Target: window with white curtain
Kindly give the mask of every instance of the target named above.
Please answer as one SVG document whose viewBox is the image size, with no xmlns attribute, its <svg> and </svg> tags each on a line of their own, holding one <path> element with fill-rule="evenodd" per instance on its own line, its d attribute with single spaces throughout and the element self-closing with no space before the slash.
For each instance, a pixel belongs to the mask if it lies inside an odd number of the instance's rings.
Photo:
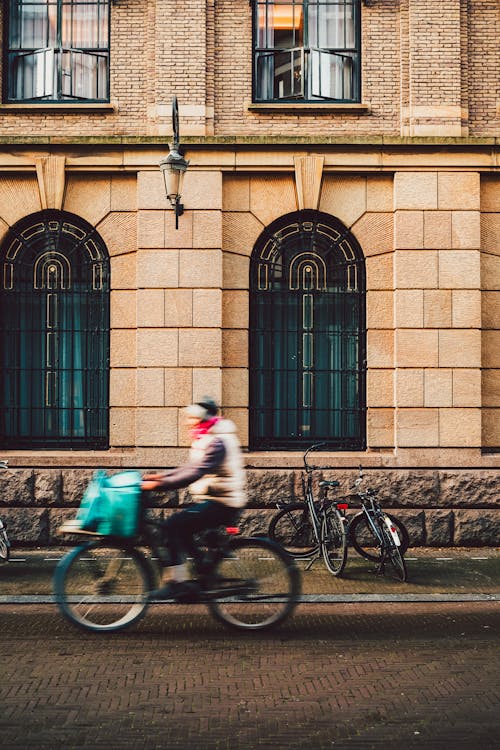
<svg viewBox="0 0 500 750">
<path fill-rule="evenodd" d="M 6 101 L 13 102 L 109 101 L 109 26 L 110 0 L 8 0 L 7 32 L 8 46 L 6 52 L 7 84 Z"/>
<path fill-rule="evenodd" d="M 255 102 L 286 101 L 315 101 L 360 102 L 360 0 L 255 0 L 254 25 L 254 98 Z"/>
</svg>

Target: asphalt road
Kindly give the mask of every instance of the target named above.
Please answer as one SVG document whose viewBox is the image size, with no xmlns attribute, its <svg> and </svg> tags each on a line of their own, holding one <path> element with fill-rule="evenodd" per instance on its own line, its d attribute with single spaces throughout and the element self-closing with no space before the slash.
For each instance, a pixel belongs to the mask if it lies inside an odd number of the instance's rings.
<svg viewBox="0 0 500 750">
<path fill-rule="evenodd" d="M 1 667 L 0 672 L 0 744 L 4 749 L 105 748 L 125 750 L 184 749 L 214 750 L 360 748 L 444 748 L 472 748 L 480 750 L 500 747 L 500 682 L 499 678 L 500 606 L 497 600 L 454 603 L 357 603 L 301 604 L 292 618 L 279 629 L 266 635 L 233 633 L 214 622 L 203 608 L 172 605 L 152 605 L 143 621 L 134 630 L 105 636 L 78 631 L 63 619 L 52 605 L 4 604 L 0 606 Z"/>
</svg>

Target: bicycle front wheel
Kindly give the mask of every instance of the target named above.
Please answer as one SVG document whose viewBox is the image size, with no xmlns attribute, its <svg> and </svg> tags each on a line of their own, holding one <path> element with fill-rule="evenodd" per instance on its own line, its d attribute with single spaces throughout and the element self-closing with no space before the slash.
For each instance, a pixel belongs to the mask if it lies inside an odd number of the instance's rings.
<svg viewBox="0 0 500 750">
<path fill-rule="evenodd" d="M 269 538 L 284 548 L 289 554 L 298 559 L 310 557 L 318 551 L 319 546 L 316 540 L 306 504 L 302 503 L 295 503 L 287 506 L 276 514 L 271 521 L 268 532 Z"/>
<path fill-rule="evenodd" d="M 217 591 L 227 590 L 227 595 L 222 594 L 208 603 L 209 609 L 216 619 L 231 627 L 246 630 L 262 630 L 276 626 L 292 613 L 300 594 L 300 574 L 292 558 L 274 542 L 259 538 L 244 538 L 232 541 L 223 557 L 217 561 L 213 574 L 212 584 Z"/>
<path fill-rule="evenodd" d="M 381 561 L 380 543 L 378 538 L 368 523 L 367 518 L 364 512 L 360 512 L 354 516 L 350 524 L 349 531 L 349 541 L 358 554 L 367 559 L 376 562 Z M 400 540 L 400 550 L 403 555 L 409 547 L 409 537 L 407 529 L 401 521 L 392 515 L 385 513 L 386 517 L 388 517 L 396 529 Z"/>
<path fill-rule="evenodd" d="M 154 588 L 151 570 L 143 555 L 135 548 L 103 539 L 84 544 L 73 549 L 65 555 L 57 565 L 54 578 L 54 592 L 57 603 L 61 611 L 73 624 L 90 631 L 117 631 L 130 626 L 136 622 L 144 615 L 148 602 L 148 592 Z"/>
<path fill-rule="evenodd" d="M 340 576 L 344 569 L 347 557 L 347 539 L 344 524 L 344 520 L 338 511 L 328 510 L 323 515 L 321 533 L 321 549 L 326 566 L 331 573 L 336 576 Z"/>
<path fill-rule="evenodd" d="M 391 565 L 391 569 L 396 580 L 403 582 L 407 581 L 407 569 L 405 560 L 402 552 L 399 546 L 395 544 L 394 540 L 387 528 L 385 527 L 383 521 L 380 525 L 380 530 L 382 538 L 384 541 L 384 564 L 388 560 Z M 384 573 L 385 571 L 385 564 L 384 566 Z"/>
<path fill-rule="evenodd" d="M 5 528 L 2 521 L 0 519 L 0 563 L 7 562 L 10 556 L 10 545 Z"/>
</svg>

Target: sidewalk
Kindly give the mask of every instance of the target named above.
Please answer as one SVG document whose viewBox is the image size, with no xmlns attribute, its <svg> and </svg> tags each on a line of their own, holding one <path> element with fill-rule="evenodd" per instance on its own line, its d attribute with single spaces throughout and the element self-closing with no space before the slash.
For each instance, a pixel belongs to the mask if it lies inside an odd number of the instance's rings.
<svg viewBox="0 0 500 750">
<path fill-rule="evenodd" d="M 500 548 L 414 548 L 408 550 L 405 556 L 408 570 L 408 581 L 404 583 L 374 573 L 375 565 L 359 557 L 354 550 L 349 550 L 348 560 L 342 577 L 336 578 L 327 571 L 321 557 L 307 570 L 308 561 L 297 561 L 302 574 L 302 603 L 360 602 L 485 601 L 500 601 Z M 10 562 L 0 566 L 0 604 L 17 603 L 21 604 L 52 603 L 52 578 L 55 567 L 68 548 L 42 548 L 29 550 L 13 548 Z"/>
</svg>

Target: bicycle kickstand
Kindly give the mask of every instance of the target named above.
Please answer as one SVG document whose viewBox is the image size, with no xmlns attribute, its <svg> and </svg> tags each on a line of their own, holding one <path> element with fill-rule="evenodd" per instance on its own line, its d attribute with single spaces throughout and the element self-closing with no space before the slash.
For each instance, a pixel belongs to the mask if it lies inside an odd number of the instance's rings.
<svg viewBox="0 0 500 750">
<path fill-rule="evenodd" d="M 385 575 L 385 558 L 382 554 L 380 562 L 377 568 L 376 568 L 374 572 L 378 575 Z"/>
<path fill-rule="evenodd" d="M 315 561 L 321 558 L 321 551 L 318 551 L 315 555 L 311 557 L 305 568 L 306 572 L 310 570 Z"/>
</svg>

